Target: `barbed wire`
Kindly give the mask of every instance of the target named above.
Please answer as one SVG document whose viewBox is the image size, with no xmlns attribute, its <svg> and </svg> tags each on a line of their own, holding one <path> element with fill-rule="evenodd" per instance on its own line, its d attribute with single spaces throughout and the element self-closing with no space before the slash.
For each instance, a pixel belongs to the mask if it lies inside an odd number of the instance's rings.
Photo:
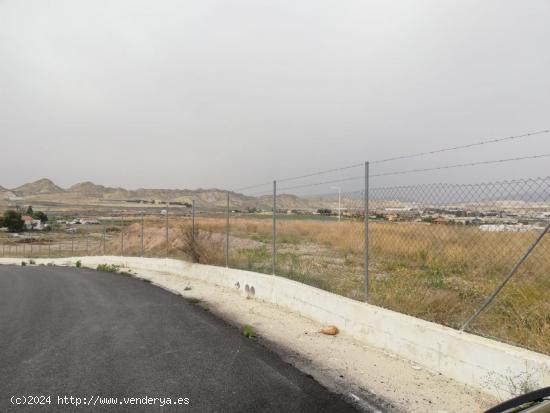
<svg viewBox="0 0 550 413">
<path fill-rule="evenodd" d="M 429 168 L 411 169 L 370 175 L 370 177 L 377 177 L 399 175 L 411 173 L 449 169 L 464 167 L 468 167 L 500 163 L 534 159 L 550 157 L 550 153 L 544 154 L 521 157 L 508 158 L 475 162 L 441 166 L 437 167 Z M 280 188 L 278 191 L 303 188 L 317 186 L 334 183 L 365 179 L 364 175 L 356 176 L 334 180 L 331 180 L 319 182 Z"/>
<path fill-rule="evenodd" d="M 370 164 L 378 164 L 398 160 L 409 159 L 429 155 L 476 147 L 484 145 L 494 144 L 531 137 L 542 134 L 549 133 L 550 129 L 541 130 L 505 137 L 489 139 L 473 143 L 427 151 L 411 154 L 371 161 Z M 279 183 L 302 179 L 352 169 L 364 166 L 364 162 L 349 165 L 341 167 L 328 169 L 314 172 L 307 174 L 284 178 L 276 181 Z M 241 191 L 258 188 L 264 186 L 271 185 L 273 181 L 264 183 L 235 189 L 232 191 Z"/>
<path fill-rule="evenodd" d="M 550 157 L 550 153 L 545 154 L 521 157 L 517 157 L 495 160 L 483 161 L 450 165 L 428 168 L 413 169 L 397 171 L 371 175 L 372 177 L 376 177 L 398 175 L 420 172 L 431 171 L 464 167 L 492 164 L 508 162 L 524 160 L 541 158 Z"/>
<path fill-rule="evenodd" d="M 364 175 L 360 175 L 362 176 L 357 176 L 339 179 L 320 182 L 309 184 L 305 184 L 287 187 L 278 188 L 278 191 L 293 189 L 303 188 L 307 187 L 318 186 L 327 184 L 344 182 L 349 181 L 362 179 L 366 179 Z"/>
<path fill-rule="evenodd" d="M 277 182 L 284 182 L 301 179 L 309 177 L 321 175 L 329 173 L 335 172 L 352 169 L 364 166 L 364 163 L 359 163 L 361 164 L 357 164 L 336 168 L 326 170 L 312 173 L 304 175 L 277 180 Z"/>
<path fill-rule="evenodd" d="M 342 171 L 364 166 L 364 162 L 360 164 L 357 164 L 336 168 L 321 171 L 294 177 L 285 178 L 277 180 L 277 183 L 285 182 L 295 180 L 316 176 L 322 175 L 334 172 Z M 249 189 L 253 189 L 264 186 L 273 184 L 273 181 L 268 183 L 260 184 L 252 186 L 236 189 L 232 191 L 241 191 Z M 253 194 L 248 196 L 254 196 Z"/>
<path fill-rule="evenodd" d="M 504 142 L 529 137 L 546 133 L 550 133 L 550 129 L 531 132 L 519 135 L 512 136 L 500 138 L 491 139 L 469 144 L 462 145 L 435 150 L 422 152 L 383 159 L 370 162 L 371 164 L 375 164 L 398 160 L 408 159 L 412 158 L 457 150 L 470 148 L 485 145 Z"/>
</svg>

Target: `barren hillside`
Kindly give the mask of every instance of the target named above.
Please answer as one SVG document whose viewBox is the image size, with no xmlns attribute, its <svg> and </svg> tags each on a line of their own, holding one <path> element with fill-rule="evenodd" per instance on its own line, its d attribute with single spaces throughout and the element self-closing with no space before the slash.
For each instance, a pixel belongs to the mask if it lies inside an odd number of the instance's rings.
<svg viewBox="0 0 550 413">
<path fill-rule="evenodd" d="M 41 179 L 34 182 L 25 184 L 11 190 L 0 187 L 0 200 L 7 200 L 16 196 L 21 198 L 20 202 L 43 204 L 91 205 L 135 202 L 136 204 L 143 203 L 151 204 L 167 202 L 189 204 L 194 200 L 199 207 L 225 207 L 227 200 L 227 191 L 215 188 L 190 190 L 186 189 L 153 189 L 141 188 L 133 190 L 117 187 L 110 187 L 99 185 L 89 181 L 78 183 L 66 189 L 62 188 L 48 179 Z M 280 209 L 310 209 L 322 206 L 326 207 L 328 203 L 334 203 L 335 199 L 325 199 L 301 198 L 295 195 L 279 194 L 276 205 Z M 234 192 L 230 192 L 230 204 L 232 209 L 242 209 L 253 208 L 267 210 L 272 208 L 273 201 L 271 195 L 255 197 Z"/>
<path fill-rule="evenodd" d="M 41 179 L 31 183 L 27 183 L 18 187 L 13 189 L 12 191 L 19 196 L 24 196 L 40 194 L 56 194 L 65 192 L 65 190 L 58 186 L 49 179 Z"/>
</svg>

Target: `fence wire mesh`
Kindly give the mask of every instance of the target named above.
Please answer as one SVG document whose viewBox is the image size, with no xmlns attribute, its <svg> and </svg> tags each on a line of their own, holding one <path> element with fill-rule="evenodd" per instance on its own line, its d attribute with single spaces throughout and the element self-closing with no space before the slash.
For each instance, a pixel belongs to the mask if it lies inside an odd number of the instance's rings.
<svg viewBox="0 0 550 413">
<path fill-rule="evenodd" d="M 372 188 L 370 195 L 371 221 L 370 225 L 371 287 L 370 299 L 372 303 L 412 315 L 458 328 L 473 314 L 507 274 L 544 227 L 550 217 L 550 178 L 533 179 L 468 185 L 452 184 L 439 184 Z M 494 303 L 471 328 L 478 332 L 498 336 L 502 339 L 530 346 L 534 340 L 539 350 L 550 351 L 539 333 L 522 322 L 522 318 L 536 310 L 539 328 L 549 328 L 540 320 L 547 320 L 550 313 L 542 292 L 548 292 L 546 279 L 550 270 L 549 240 L 547 236 L 535 250 L 533 256 L 520 267 L 520 273 L 514 279 L 514 283 L 506 286 L 499 298 L 501 304 L 510 294 L 528 296 L 528 300 L 516 300 L 514 306 Z M 533 289 L 528 281 L 537 280 L 538 289 Z M 528 338 L 532 334 L 538 338 Z"/>
<path fill-rule="evenodd" d="M 193 262 L 237 268 L 282 276 L 342 295 L 457 328 L 475 312 L 510 270 L 550 219 L 550 177 L 476 184 L 437 184 L 377 186 L 377 180 L 371 180 L 369 191 L 365 194 L 363 180 L 354 175 L 350 183 L 339 175 L 322 183 L 303 184 L 279 189 L 274 200 L 271 184 L 265 184 L 263 192 L 249 195 L 219 191 L 214 195 L 178 202 L 134 202 L 121 208 L 101 206 L 47 208 L 48 228 L 23 230 L 18 233 L 0 232 L 0 253 L 5 257 L 19 257 L 23 259 L 93 255 L 115 255 L 176 258 Z M 469 331 L 550 353 L 550 305 L 547 298 L 550 286 L 550 234 L 541 242 L 494 301 L 469 327 Z M 365 295 L 365 195 L 368 196 L 368 222 L 369 292 Z M 274 201 L 276 201 L 275 239 L 273 223 Z"/>
<path fill-rule="evenodd" d="M 286 195 L 280 195 L 277 202 L 279 206 L 277 224 L 277 264 L 276 273 L 316 287 L 355 299 L 365 300 L 364 277 L 364 218 L 363 193 L 359 191 L 339 192 L 334 191 L 318 195 L 313 195 L 303 198 L 305 202 L 297 207 L 293 198 Z"/>
</svg>

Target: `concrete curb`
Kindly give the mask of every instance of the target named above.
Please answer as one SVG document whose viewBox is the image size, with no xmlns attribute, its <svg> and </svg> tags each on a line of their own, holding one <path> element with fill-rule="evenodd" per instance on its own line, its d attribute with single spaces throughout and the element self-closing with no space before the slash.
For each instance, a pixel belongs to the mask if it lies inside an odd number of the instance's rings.
<svg viewBox="0 0 550 413">
<path fill-rule="evenodd" d="M 532 386 L 541 387 L 550 386 L 550 357 L 545 355 L 450 328 L 361 302 L 356 301 L 281 277 L 228 268 L 196 264 L 170 259 L 106 256 L 53 259 L 35 259 L 36 264 L 74 265 L 77 260 L 81 260 L 83 266 L 94 267 L 101 263 L 117 265 L 138 270 L 160 271 L 189 278 L 193 278 L 235 289 L 242 295 L 250 296 L 288 308 L 302 315 L 326 324 L 332 324 L 364 343 L 403 357 L 433 371 L 501 398 L 511 396 L 510 380 L 528 380 Z M 20 264 L 22 259 L 2 258 L 0 264 Z"/>
</svg>

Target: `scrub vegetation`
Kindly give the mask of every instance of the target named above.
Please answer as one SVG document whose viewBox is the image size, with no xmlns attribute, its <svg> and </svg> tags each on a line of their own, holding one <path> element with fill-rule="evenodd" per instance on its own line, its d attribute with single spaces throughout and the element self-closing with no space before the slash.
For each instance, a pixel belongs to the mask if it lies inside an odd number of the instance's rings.
<svg viewBox="0 0 550 413">
<path fill-rule="evenodd" d="M 301 282 L 357 300 L 363 301 L 458 329 L 503 279 L 537 235 L 536 231 L 520 232 L 484 232 L 476 226 L 438 224 L 423 222 L 393 222 L 373 220 L 369 223 L 369 295 L 365 295 L 364 270 L 364 243 L 363 222 L 349 219 L 339 222 L 327 219 L 280 219 L 277 226 L 277 274 Z M 547 298 L 550 290 L 550 235 L 547 235 L 497 298 L 471 326 L 470 331 L 493 337 L 542 352 L 550 353 L 550 302 Z M 145 257 L 170 257 L 203 264 L 225 265 L 225 218 L 197 217 L 194 234 L 188 218 L 171 219 L 169 227 L 167 248 L 165 222 L 161 220 L 145 220 L 143 245 Z M 33 256 L 66 256 L 74 250 L 96 255 L 121 255 L 121 237 L 125 256 L 141 256 L 141 222 L 127 222 L 123 233 L 107 234 L 104 246 L 102 233 L 92 226 L 68 238 L 61 233 L 62 249 L 56 243 L 56 239 L 49 238 L 51 245 L 38 238 L 33 241 Z M 230 219 L 229 263 L 231 267 L 271 274 L 272 269 L 272 229 L 270 220 L 244 216 Z M 117 267 L 106 265 L 97 269 L 117 273 Z M 30 251 L 29 243 L 20 241 L 19 250 Z"/>
</svg>

